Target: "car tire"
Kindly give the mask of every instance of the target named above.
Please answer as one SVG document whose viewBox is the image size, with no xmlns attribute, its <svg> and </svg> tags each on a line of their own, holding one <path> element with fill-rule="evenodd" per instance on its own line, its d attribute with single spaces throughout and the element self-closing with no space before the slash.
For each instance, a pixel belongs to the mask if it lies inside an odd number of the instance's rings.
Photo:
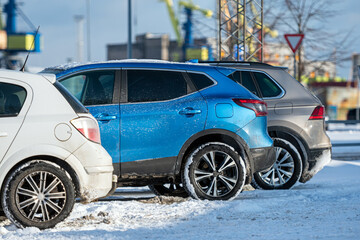
<svg viewBox="0 0 360 240">
<path fill-rule="evenodd" d="M 261 172 L 255 173 L 251 184 L 254 188 L 261 189 L 269 190 L 278 189 L 289 189 L 298 181 L 301 176 L 302 170 L 302 162 L 301 157 L 298 151 L 289 141 L 279 138 L 274 138 L 274 146 L 276 154 L 276 160 L 273 166 L 268 170 Z"/>
<path fill-rule="evenodd" d="M 64 170 L 57 166 L 43 161 L 37 161 L 30 164 L 25 164 L 10 174 L 6 181 L 2 195 L 2 204 L 5 214 L 15 225 L 21 228 L 26 227 L 36 227 L 40 229 L 52 228 L 58 223 L 66 218 L 72 211 L 75 201 L 75 189 L 73 183 Z"/>
<path fill-rule="evenodd" d="M 149 188 L 155 195 L 160 196 L 169 196 L 186 198 L 190 196 L 188 194 L 181 184 L 167 183 L 169 184 L 162 184 L 150 185 L 148 186 Z"/>
<path fill-rule="evenodd" d="M 183 186 L 190 196 L 196 199 L 219 200 L 230 200 L 235 198 L 241 191 L 245 182 L 246 174 L 245 161 L 231 146 L 218 142 L 211 142 L 200 146 L 190 153 L 186 160 L 182 175 Z"/>
</svg>

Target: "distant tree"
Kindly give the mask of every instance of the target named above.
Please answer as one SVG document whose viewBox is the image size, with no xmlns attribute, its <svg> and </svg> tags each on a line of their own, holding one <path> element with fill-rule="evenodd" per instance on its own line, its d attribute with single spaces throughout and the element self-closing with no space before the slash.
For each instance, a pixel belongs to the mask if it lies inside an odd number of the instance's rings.
<svg viewBox="0 0 360 240">
<path fill-rule="evenodd" d="M 279 28 L 282 32 L 293 33 L 298 33 L 305 34 L 305 37 L 301 46 L 298 50 L 297 75 L 297 79 L 301 79 L 301 77 L 305 72 L 305 66 L 303 56 L 306 56 L 306 60 L 321 61 L 330 61 L 334 62 L 338 65 L 345 60 L 349 60 L 349 53 L 348 48 L 351 42 L 350 32 L 332 33 L 328 30 L 329 19 L 333 18 L 336 14 L 340 14 L 340 11 L 336 9 L 337 6 L 335 1 L 331 0 L 276 0 L 277 4 L 282 6 L 272 17 L 276 19 L 274 27 Z"/>
</svg>

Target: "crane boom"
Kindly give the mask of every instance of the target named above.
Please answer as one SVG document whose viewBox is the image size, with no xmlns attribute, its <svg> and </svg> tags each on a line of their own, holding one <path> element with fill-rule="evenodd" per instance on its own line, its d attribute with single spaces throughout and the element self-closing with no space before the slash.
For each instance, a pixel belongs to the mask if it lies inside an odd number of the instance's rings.
<svg viewBox="0 0 360 240">
<path fill-rule="evenodd" d="M 179 24 L 179 21 L 174 11 L 173 5 L 173 1 L 171 0 L 159 0 L 165 2 L 166 4 L 169 15 L 172 25 L 173 28 L 175 32 L 177 41 L 180 47 L 181 44 L 182 45 L 183 40 L 181 36 Z"/>
</svg>

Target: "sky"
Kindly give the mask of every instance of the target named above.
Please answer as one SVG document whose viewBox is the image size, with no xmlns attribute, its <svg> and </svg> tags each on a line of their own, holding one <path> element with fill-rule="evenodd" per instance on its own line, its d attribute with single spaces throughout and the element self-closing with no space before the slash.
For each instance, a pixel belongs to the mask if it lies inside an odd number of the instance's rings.
<svg viewBox="0 0 360 240">
<path fill-rule="evenodd" d="M 40 53 L 32 54 L 29 61 L 29 66 L 46 67 L 65 63 L 70 59 L 77 62 L 77 26 L 73 16 L 78 15 L 82 15 L 86 16 L 86 0 L 63 0 L 59 1 L 39 0 L 27 0 L 22 2 L 21 9 L 32 22 L 36 26 L 40 26 L 40 31 L 43 38 L 43 51 Z M 106 44 L 123 43 L 127 42 L 127 0 L 90 0 L 90 13 L 91 61 L 101 61 L 106 60 Z M 165 3 L 158 0 L 133 0 L 133 40 L 135 35 L 147 32 L 154 33 L 168 33 L 172 39 L 175 39 L 175 34 L 171 25 Z M 358 25 L 360 22 L 360 0 L 343 0 L 335 6 L 337 6 L 341 13 L 329 20 L 328 31 L 331 32 L 348 31 L 353 29 L 352 35 L 355 39 L 351 47 L 351 52 L 360 52 L 360 29 Z M 216 10 L 216 0 L 194 0 L 193 2 L 204 8 Z M 350 72 L 350 61 L 343 66 L 345 67 L 338 68 L 338 75 L 347 78 Z M 30 31 L 30 28 L 18 17 L 18 30 Z M 86 42 L 85 40 L 84 57 L 84 61 L 88 60 Z M 0 3 L 3 4 L 8 0 L 1 0 Z M 214 28 L 215 30 L 215 23 L 210 22 Z M 264 4 L 269 0 L 265 0 Z M 84 38 L 86 41 L 86 34 Z"/>
</svg>

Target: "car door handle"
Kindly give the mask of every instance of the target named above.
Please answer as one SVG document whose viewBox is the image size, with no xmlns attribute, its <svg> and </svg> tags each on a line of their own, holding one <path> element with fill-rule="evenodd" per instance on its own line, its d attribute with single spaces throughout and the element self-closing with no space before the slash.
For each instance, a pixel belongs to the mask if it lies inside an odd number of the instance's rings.
<svg viewBox="0 0 360 240">
<path fill-rule="evenodd" d="M 8 133 L 4 132 L 0 132 L 0 137 L 7 137 L 8 135 Z"/>
<path fill-rule="evenodd" d="M 186 107 L 188 108 L 185 108 L 179 111 L 180 116 L 181 115 L 192 116 L 196 114 L 200 114 L 201 112 L 202 111 L 198 109 L 194 109 L 190 107 Z"/>
<path fill-rule="evenodd" d="M 99 121 L 108 121 L 117 119 L 117 116 L 113 115 L 109 115 L 105 113 L 102 113 L 98 114 L 94 117 Z"/>
</svg>

